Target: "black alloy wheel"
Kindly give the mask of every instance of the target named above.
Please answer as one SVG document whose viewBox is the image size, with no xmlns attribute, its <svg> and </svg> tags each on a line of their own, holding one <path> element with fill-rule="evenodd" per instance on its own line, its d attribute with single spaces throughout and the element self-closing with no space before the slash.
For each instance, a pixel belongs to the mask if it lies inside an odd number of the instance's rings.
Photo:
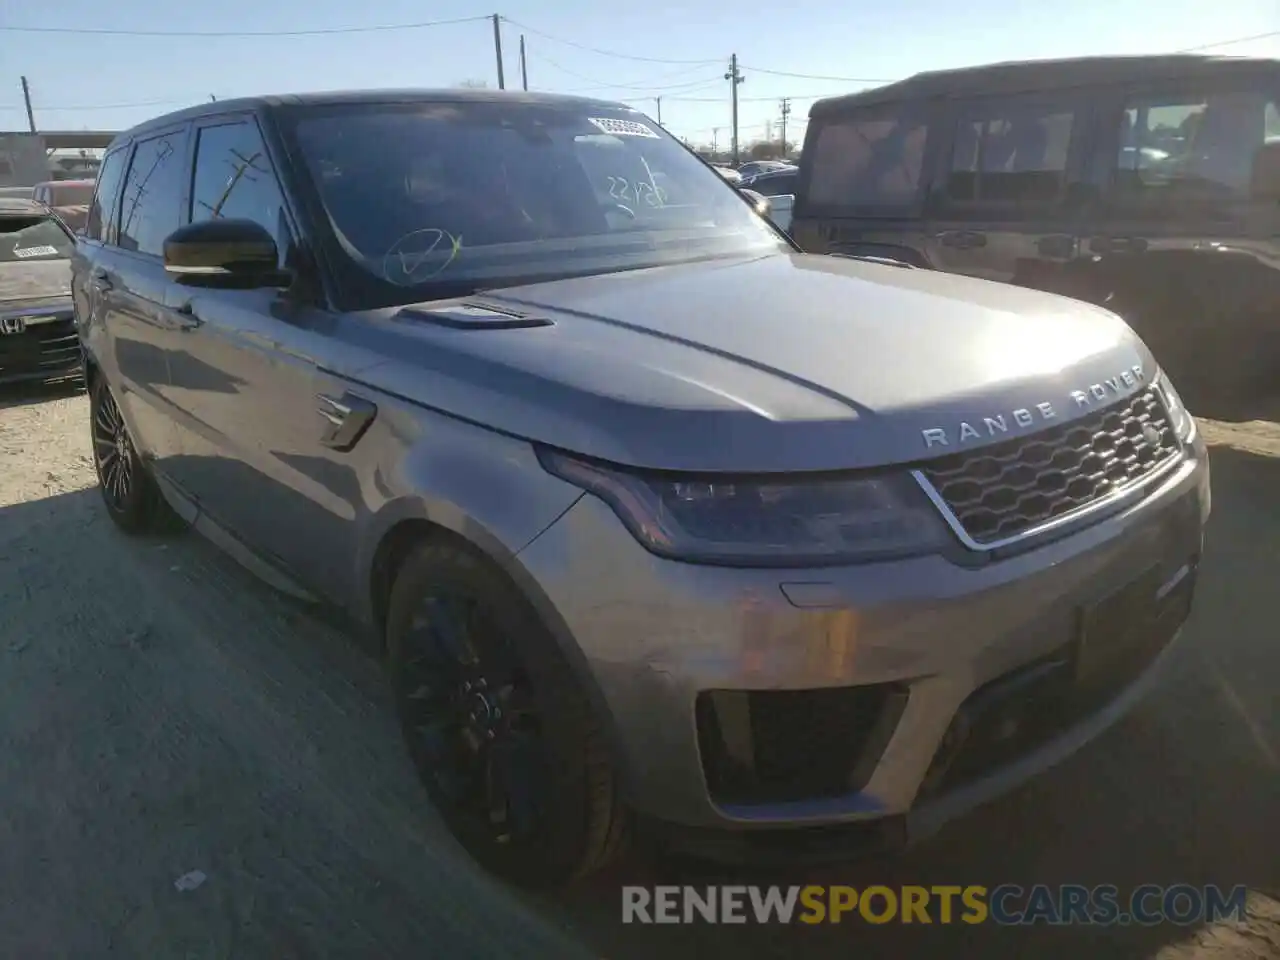
<svg viewBox="0 0 1280 960">
<path fill-rule="evenodd" d="M 624 849 L 628 825 L 602 729 L 562 652 L 521 592 L 498 567 L 463 542 L 446 536 L 419 544 L 401 564 L 389 597 L 386 620 L 388 667 L 404 739 L 425 790 L 455 837 L 483 867 L 507 880 L 528 887 L 559 886 L 603 867 Z"/>
</svg>

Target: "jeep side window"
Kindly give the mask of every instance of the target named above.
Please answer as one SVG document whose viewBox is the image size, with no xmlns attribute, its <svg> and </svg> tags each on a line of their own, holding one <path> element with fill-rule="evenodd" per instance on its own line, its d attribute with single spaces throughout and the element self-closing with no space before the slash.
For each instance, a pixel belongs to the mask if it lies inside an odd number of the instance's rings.
<svg viewBox="0 0 1280 960">
<path fill-rule="evenodd" d="M 116 216 L 119 206 L 117 199 L 118 190 L 124 170 L 124 165 L 129 153 L 127 148 L 117 150 L 105 157 L 98 172 L 96 187 L 87 215 L 85 233 L 87 238 L 106 243 L 112 242 Z"/>
<path fill-rule="evenodd" d="M 163 256 L 163 241 L 179 226 L 181 199 L 185 166 L 185 133 L 178 131 L 138 142 L 124 187 L 120 214 L 118 247 L 157 257 Z"/>
<path fill-rule="evenodd" d="M 1020 106 L 1015 104 L 996 108 L 981 115 L 968 115 L 958 123 L 944 191 L 945 198 L 953 202 L 1044 205 L 1056 201 L 1064 192 L 1074 118 L 1072 111 L 1054 107 Z"/>
<path fill-rule="evenodd" d="M 1142 204 L 1161 202 L 1162 198 L 1205 201 L 1247 199 L 1255 154 L 1269 136 L 1275 136 L 1277 98 L 1261 92 L 1238 91 L 1200 96 L 1132 98 L 1121 115 L 1114 185 L 1119 199 Z"/>
<path fill-rule="evenodd" d="M 910 108 L 893 108 L 819 121 L 821 126 L 814 143 L 814 159 L 808 187 L 808 202 L 815 208 L 908 207 L 914 204 L 919 188 L 928 129 L 926 120 Z"/>
<path fill-rule="evenodd" d="M 256 124 L 247 119 L 236 122 L 201 128 L 198 134 L 190 215 L 192 224 L 213 218 L 248 219 L 260 224 L 275 238 L 281 261 L 285 259 L 292 241 L 284 214 L 283 195 Z"/>
</svg>

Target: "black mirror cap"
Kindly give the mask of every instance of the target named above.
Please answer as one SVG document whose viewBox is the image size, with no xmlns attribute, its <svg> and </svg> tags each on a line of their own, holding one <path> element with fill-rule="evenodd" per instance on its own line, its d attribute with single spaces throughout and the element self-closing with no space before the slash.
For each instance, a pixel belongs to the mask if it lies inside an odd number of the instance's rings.
<svg viewBox="0 0 1280 960">
<path fill-rule="evenodd" d="M 243 279 L 259 276 L 266 277 L 278 274 L 278 250 L 274 238 L 262 225 L 248 219 L 212 219 L 180 227 L 166 238 L 163 248 L 165 270 L 176 277 L 215 281 L 220 278 Z"/>
<path fill-rule="evenodd" d="M 1256 200 L 1280 202 L 1280 139 L 1271 139 L 1258 149 L 1254 156 L 1251 180 L 1251 197 Z"/>
</svg>

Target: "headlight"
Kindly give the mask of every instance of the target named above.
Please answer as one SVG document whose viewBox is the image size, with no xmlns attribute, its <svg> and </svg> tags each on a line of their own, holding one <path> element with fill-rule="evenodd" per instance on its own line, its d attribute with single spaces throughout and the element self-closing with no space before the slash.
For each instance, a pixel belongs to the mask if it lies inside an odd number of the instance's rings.
<svg viewBox="0 0 1280 960">
<path fill-rule="evenodd" d="M 791 566 L 848 563 L 937 552 L 949 541 L 940 516 L 911 477 L 904 474 L 806 479 L 785 476 L 744 478 L 642 474 L 543 450 L 538 453 L 545 469 L 603 499 L 645 547 L 657 554 L 685 561 L 722 565 Z"/>
<path fill-rule="evenodd" d="M 1196 420 L 1187 409 L 1167 376 L 1162 371 L 1157 380 L 1158 387 L 1165 401 L 1173 428 L 1178 438 L 1185 443 L 1190 441 L 1194 438 L 1196 431 Z"/>
</svg>

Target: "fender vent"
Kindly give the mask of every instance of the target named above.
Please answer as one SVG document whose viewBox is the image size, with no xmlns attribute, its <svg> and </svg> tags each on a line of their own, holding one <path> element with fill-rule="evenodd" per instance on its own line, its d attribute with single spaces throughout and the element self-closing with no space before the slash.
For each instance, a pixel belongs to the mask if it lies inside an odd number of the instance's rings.
<svg viewBox="0 0 1280 960">
<path fill-rule="evenodd" d="M 548 318 L 523 314 L 511 310 L 480 303 L 465 303 L 460 305 L 438 308 L 410 307 L 402 310 L 396 315 L 401 319 L 457 329 L 477 330 L 482 329 L 514 329 L 544 327 L 554 325 L 553 321 Z"/>
</svg>

